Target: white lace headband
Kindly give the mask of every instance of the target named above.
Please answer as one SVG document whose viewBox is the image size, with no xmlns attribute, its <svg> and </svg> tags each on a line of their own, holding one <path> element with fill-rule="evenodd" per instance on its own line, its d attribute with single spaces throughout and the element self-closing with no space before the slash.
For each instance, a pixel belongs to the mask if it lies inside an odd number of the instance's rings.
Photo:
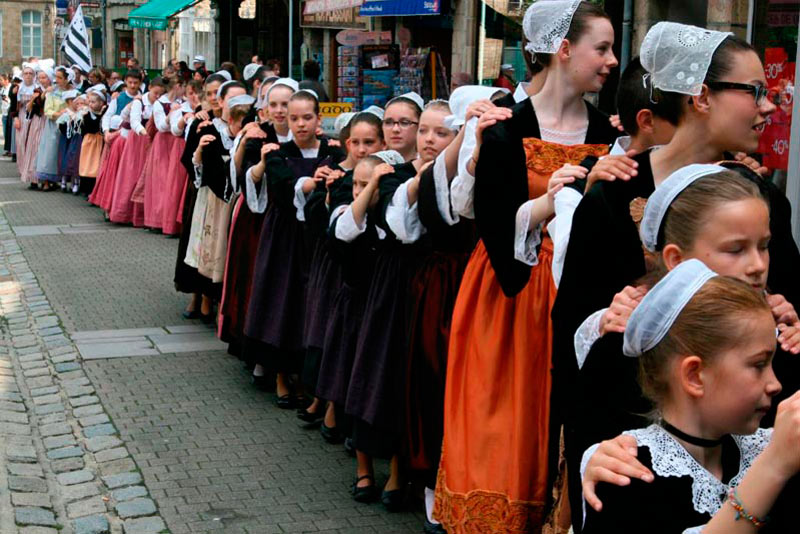
<svg viewBox="0 0 800 534">
<path fill-rule="evenodd" d="M 654 348 L 666 335 L 685 306 L 706 282 L 717 275 L 698 259 L 690 259 L 680 264 L 671 271 L 649 291 L 629 317 L 624 334 L 623 351 L 626 356 L 637 357 Z"/>
<path fill-rule="evenodd" d="M 534 55 L 538 53 L 553 54 L 557 52 L 570 29 L 573 16 L 582 0 L 538 0 L 527 9 L 523 19 L 523 32 L 528 42 L 524 49 Z"/>
</svg>

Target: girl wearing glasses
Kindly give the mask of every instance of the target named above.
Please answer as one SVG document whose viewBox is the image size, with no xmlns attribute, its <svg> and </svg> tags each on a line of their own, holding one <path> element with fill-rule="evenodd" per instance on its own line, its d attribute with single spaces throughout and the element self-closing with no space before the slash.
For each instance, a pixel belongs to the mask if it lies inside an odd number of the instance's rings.
<svg viewBox="0 0 800 534">
<path fill-rule="evenodd" d="M 401 154 L 407 163 L 417 157 L 416 135 L 423 106 L 423 100 L 415 93 L 408 93 L 392 99 L 386 104 L 383 122 L 383 133 L 387 150 L 394 150 Z"/>
<path fill-rule="evenodd" d="M 776 108 L 768 99 L 759 97 L 760 90 L 744 90 L 731 84 L 766 86 L 762 63 L 748 43 L 731 35 L 686 25 L 665 22 L 657 24 L 648 33 L 642 44 L 640 57 L 647 74 L 645 78 L 660 115 L 677 125 L 674 138 L 662 148 L 642 153 L 632 160 L 623 156 L 612 156 L 625 164 L 625 171 L 633 177 L 634 165 L 637 172 L 635 179 L 596 184 L 585 196 L 576 210 L 561 283 L 553 309 L 554 343 L 553 355 L 554 389 L 553 403 L 563 407 L 561 415 L 565 423 L 565 441 L 574 525 L 580 525 L 581 508 L 579 466 L 585 443 L 580 439 L 581 429 L 576 426 L 577 415 L 585 411 L 591 399 L 582 400 L 575 391 L 578 369 L 574 346 L 575 333 L 586 318 L 609 303 L 617 292 L 648 272 L 637 229 L 647 199 L 664 179 L 675 170 L 693 163 L 710 163 L 726 159 L 725 152 L 752 152 L 756 150 L 767 118 Z M 771 184 L 765 183 L 772 213 L 770 250 L 775 268 L 770 270 L 768 284 L 772 291 L 784 295 L 789 302 L 797 303 L 800 291 L 796 277 L 788 274 L 800 266 L 800 254 L 791 238 L 788 200 Z M 586 265 L 592 265 L 591 282 L 586 276 Z"/>
</svg>

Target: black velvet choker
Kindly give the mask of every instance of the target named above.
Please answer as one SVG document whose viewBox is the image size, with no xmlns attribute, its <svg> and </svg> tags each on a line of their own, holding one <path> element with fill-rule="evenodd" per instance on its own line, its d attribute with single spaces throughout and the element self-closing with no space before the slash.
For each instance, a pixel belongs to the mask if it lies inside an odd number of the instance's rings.
<svg viewBox="0 0 800 534">
<path fill-rule="evenodd" d="M 723 438 L 713 440 L 695 437 L 685 433 L 675 427 L 663 419 L 660 424 L 666 431 L 678 438 L 690 444 L 705 448 L 713 448 L 722 444 Z"/>
</svg>

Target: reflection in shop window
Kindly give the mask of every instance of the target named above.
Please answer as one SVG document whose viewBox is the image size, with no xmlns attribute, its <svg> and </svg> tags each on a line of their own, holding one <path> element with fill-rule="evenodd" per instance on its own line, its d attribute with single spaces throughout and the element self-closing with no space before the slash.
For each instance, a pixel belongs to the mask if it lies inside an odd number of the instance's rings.
<svg viewBox="0 0 800 534">
<path fill-rule="evenodd" d="M 255 0 L 242 0 L 238 10 L 239 18 L 242 19 L 255 19 L 256 9 Z"/>
<path fill-rule="evenodd" d="M 767 83 L 770 90 L 770 97 L 777 108 L 776 112 L 768 118 L 767 126 L 761 139 L 759 151 L 763 158 L 764 165 L 770 169 L 772 180 L 784 190 L 789 162 L 789 152 L 793 102 L 795 89 L 795 59 L 797 55 L 798 23 L 800 19 L 800 0 L 757 0 L 754 11 L 753 44 L 763 60 Z"/>
</svg>

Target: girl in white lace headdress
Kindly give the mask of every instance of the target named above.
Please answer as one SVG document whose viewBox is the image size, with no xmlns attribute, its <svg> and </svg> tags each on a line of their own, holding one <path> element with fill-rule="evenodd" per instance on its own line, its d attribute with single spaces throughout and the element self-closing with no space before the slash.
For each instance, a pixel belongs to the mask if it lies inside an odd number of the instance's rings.
<svg viewBox="0 0 800 534">
<path fill-rule="evenodd" d="M 719 275 L 694 258 L 679 265 L 653 287 L 629 320 L 624 342 L 625 355 L 639 359 L 640 381 L 644 391 L 654 401 L 659 422 L 646 428 L 628 432 L 640 446 L 639 459 L 656 474 L 652 484 L 635 481 L 628 487 L 606 485 L 599 488 L 605 504 L 600 514 L 590 509 L 582 532 L 633 532 L 696 533 L 714 517 L 706 532 L 750 532 L 766 523 L 766 516 L 785 483 L 799 468 L 797 445 L 800 433 L 794 419 L 800 410 L 800 394 L 781 404 L 775 430 L 759 429 L 759 424 L 781 387 L 772 369 L 772 357 L 775 350 L 775 324 L 770 307 L 762 293 L 743 281 Z"/>
</svg>

